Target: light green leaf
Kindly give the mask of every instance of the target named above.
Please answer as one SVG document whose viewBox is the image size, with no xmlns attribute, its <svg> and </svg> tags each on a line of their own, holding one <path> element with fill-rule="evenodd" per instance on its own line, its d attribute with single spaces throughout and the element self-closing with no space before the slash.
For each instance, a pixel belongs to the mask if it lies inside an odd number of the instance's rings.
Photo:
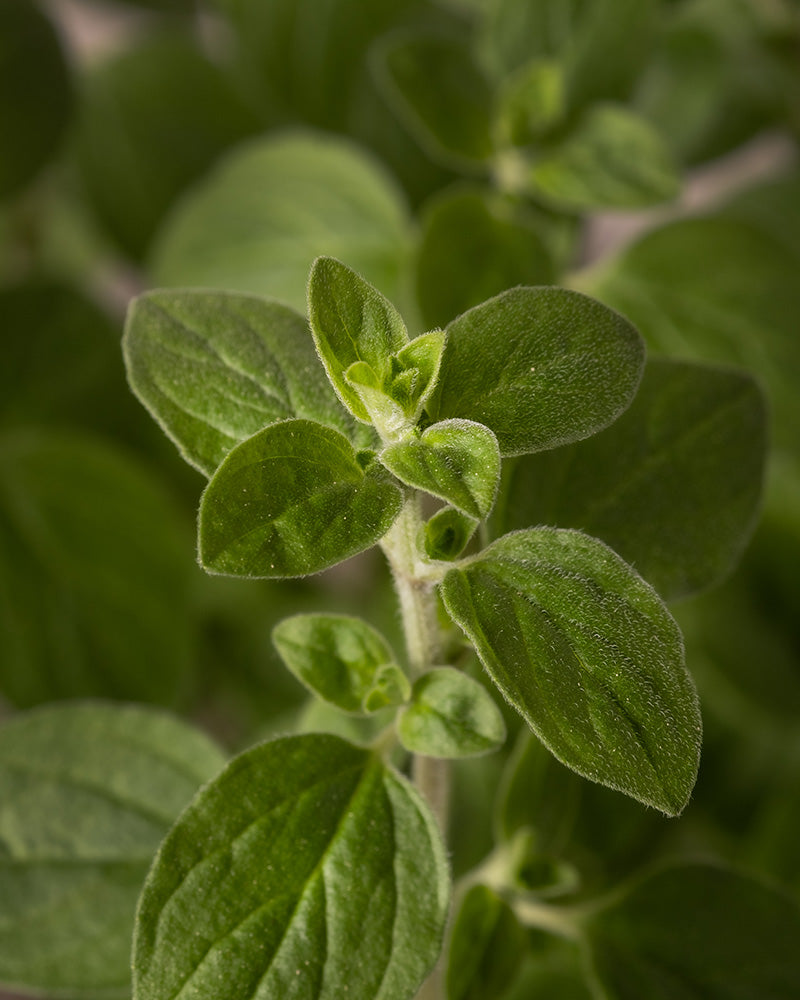
<svg viewBox="0 0 800 1000">
<path fill-rule="evenodd" d="M 377 379 L 377 385 L 383 384 L 391 370 L 391 356 L 408 343 L 408 334 L 401 316 L 387 299 L 351 268 L 330 257 L 319 257 L 313 262 L 308 285 L 308 308 L 311 328 L 316 346 L 332 384 L 345 405 L 362 421 L 371 422 L 370 414 L 358 394 L 345 377 L 345 372 L 359 362 L 369 367 Z"/>
<path fill-rule="evenodd" d="M 723 578 L 737 561 L 753 529 L 758 511 L 766 447 L 766 414 L 763 398 L 755 382 L 743 373 L 662 359 L 648 362 L 640 390 L 630 408 L 612 426 L 590 439 L 544 454 L 519 458 L 509 473 L 498 509 L 497 533 L 539 524 L 578 528 L 606 542 L 652 584 L 665 599 L 673 599 L 707 587 Z"/>
<path fill-rule="evenodd" d="M 353 436 L 354 426 L 347 418 L 330 387 L 317 356 L 306 319 L 289 308 L 268 300 L 232 293 L 181 290 L 148 292 L 134 300 L 129 311 L 122 345 L 132 389 L 189 462 L 210 476 L 228 452 L 236 445 L 269 424 L 293 417 L 311 418 Z"/>
<path fill-rule="evenodd" d="M 424 321 L 427 326 L 444 325 L 466 310 L 516 285 L 551 284 L 556 280 L 554 263 L 540 236 L 541 225 L 518 202 L 480 189 L 460 187 L 440 195 L 429 203 L 423 217 L 422 237 L 416 261 L 416 288 Z"/>
<path fill-rule="evenodd" d="M 651 124 L 625 107 L 609 105 L 594 105 L 586 111 L 574 128 L 562 142 L 543 151 L 535 161 L 530 174 L 531 190 L 560 210 L 581 211 L 599 208 L 641 207 L 675 198 L 679 191 L 679 179 L 667 147 Z"/>
<path fill-rule="evenodd" d="M 55 152 L 68 120 L 71 108 L 72 88 L 66 61 L 57 33 L 49 19 L 36 3 L 26 1 L 0 5 L 0 134 L 4 137 L 2 154 L 0 158 L 0 199 L 7 197 L 29 181 Z"/>
<path fill-rule="evenodd" d="M 446 338 L 444 330 L 436 329 L 415 338 L 397 352 L 393 359 L 393 373 L 388 392 L 402 405 L 405 411 L 413 421 L 417 420 L 435 387 L 437 381 Z"/>
<path fill-rule="evenodd" d="M 170 716 L 148 709 L 89 702 L 53 706 L 14 716 L 0 727 L 0 982 L 17 991 L 90 998 L 130 996 L 130 944 L 137 898 L 157 845 L 199 786 L 223 768 L 224 756 L 204 735 Z"/>
<path fill-rule="evenodd" d="M 373 66 L 383 93 L 402 121 L 432 158 L 461 169 L 478 169 L 493 154 L 492 128 L 493 95 L 491 85 L 467 42 L 456 33 L 418 31 L 393 33 L 376 51 Z"/>
<path fill-rule="evenodd" d="M 464 513 L 480 520 L 488 515 L 494 502 L 500 475 L 500 454 L 496 437 L 487 427 L 469 420 L 452 419 L 433 424 L 418 437 L 410 437 L 386 447 L 380 454 L 380 462 L 403 482 L 445 500 Z"/>
<path fill-rule="evenodd" d="M 364 709 L 364 702 L 376 688 L 383 689 L 392 678 L 378 675 L 381 669 L 394 663 L 393 653 L 384 638 L 362 619 L 342 615 L 301 614 L 282 620 L 273 630 L 272 639 L 285 664 L 299 680 L 315 694 L 346 712 L 361 713 Z M 379 700 L 379 692 L 375 692 L 373 700 Z M 385 707 L 385 703 L 374 707 Z"/>
<path fill-rule="evenodd" d="M 428 671 L 414 683 L 410 703 L 399 711 L 397 722 L 397 732 L 401 743 L 409 752 L 444 758 L 475 756 L 491 752 L 499 748 L 505 740 L 506 730 L 502 715 L 485 688 L 477 681 L 454 668 L 440 667 Z"/>
<path fill-rule="evenodd" d="M 479 519 L 473 518 L 450 506 L 446 506 L 437 511 L 425 524 L 424 535 L 424 548 L 429 558 L 436 560 L 451 560 L 459 556 L 468 543 L 479 523 Z"/>
<path fill-rule="evenodd" d="M 5 432 L 0 440 L 0 633 L 3 637 L 0 688 L 8 699 L 21 707 L 66 697 L 101 696 L 140 701 L 173 702 L 185 678 L 194 626 L 189 610 L 191 528 L 149 472 L 121 453 L 77 432 L 20 430 Z"/>
<path fill-rule="evenodd" d="M 501 691 L 555 756 L 582 776 L 619 790 L 672 816 L 685 807 L 696 777 L 700 746 L 701 724 L 696 692 L 685 666 L 681 632 L 655 592 L 605 544 L 577 531 L 541 528 L 507 534 L 462 567 L 448 572 L 441 589 L 447 611 L 472 641 L 484 665 Z"/>
<path fill-rule="evenodd" d="M 693 1000 L 699 996 L 722 1000 L 791 1000 L 800 993 L 800 965 L 797 960 L 797 941 L 800 934 L 800 909 L 793 899 L 749 877 L 712 865 L 702 863 L 669 866 L 645 877 L 610 898 L 607 907 L 599 908 L 585 924 L 594 972 L 609 1000 L 639 1000 L 643 997 L 674 1000 Z"/>
<path fill-rule="evenodd" d="M 497 128 L 505 143 L 518 146 L 526 146 L 537 140 L 540 135 L 557 124 L 565 112 L 565 83 L 563 67 L 558 61 L 551 58 L 539 58 L 532 60 L 519 68 L 503 85 L 499 98 L 498 121 Z"/>
<path fill-rule="evenodd" d="M 392 179 L 358 147 L 343 138 L 298 132 L 275 134 L 237 147 L 183 198 L 160 231 L 151 262 L 151 275 L 155 285 L 223 288 L 274 297 L 305 313 L 307 277 L 313 260 L 323 253 L 342 259 L 393 300 L 398 300 L 410 242 L 409 222 L 403 200 Z"/>
<path fill-rule="evenodd" d="M 369 713 L 377 712 L 389 707 L 393 707 L 408 701 L 411 694 L 411 686 L 406 675 L 400 667 L 392 663 L 381 665 L 376 671 L 373 686 L 364 697 L 362 704 L 363 711 Z"/>
<path fill-rule="evenodd" d="M 240 1000 L 244 996 L 282 997 L 286 1000 L 375 1000 L 410 1000 L 438 956 L 448 906 L 449 876 L 443 843 L 427 807 L 406 780 L 366 752 L 332 736 L 305 735 L 262 744 L 234 759 L 221 776 L 201 791 L 162 844 L 140 900 L 133 950 L 135 1000 L 168 1000 L 188 988 L 198 1000 Z"/>
<path fill-rule="evenodd" d="M 400 490 L 375 463 L 364 472 L 349 441 L 337 431 L 308 420 L 294 419 L 271 425 L 234 448 L 218 468 L 202 496 L 199 519 L 199 559 L 209 572 L 252 577 L 296 577 L 318 572 L 372 546 L 386 533 L 399 512 L 402 501 Z"/>
<path fill-rule="evenodd" d="M 514 288 L 476 307 L 449 323 L 440 379 L 429 406 L 433 419 L 460 417 L 488 425 L 497 437 L 502 456 L 544 450 L 589 436 L 611 423 L 630 404 L 638 385 L 644 361 L 644 348 L 636 329 L 620 315 L 584 295 L 558 288 Z"/>
<path fill-rule="evenodd" d="M 507 903 L 490 889 L 482 885 L 474 885 L 465 895 L 455 919 L 450 941 L 447 977 L 447 1000 L 493 1000 L 503 997 L 519 971 L 528 948 L 527 935 Z"/>
</svg>

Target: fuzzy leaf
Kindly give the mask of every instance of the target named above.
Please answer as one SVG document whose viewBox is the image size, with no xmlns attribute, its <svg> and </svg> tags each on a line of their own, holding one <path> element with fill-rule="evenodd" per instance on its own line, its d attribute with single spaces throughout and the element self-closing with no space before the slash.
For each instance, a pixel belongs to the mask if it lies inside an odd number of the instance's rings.
<svg viewBox="0 0 800 1000">
<path fill-rule="evenodd" d="M 381 668 L 393 664 L 394 658 L 391 650 L 383 637 L 362 619 L 340 615 L 302 614 L 285 619 L 275 626 L 272 634 L 273 642 L 289 670 L 315 694 L 346 712 L 361 713 L 366 699 L 389 678 L 378 678 Z"/>
<path fill-rule="evenodd" d="M 150 709 L 89 702 L 51 706 L 15 716 L 0 727 L 0 982 L 14 990 L 89 998 L 130 995 L 130 944 L 137 898 L 157 845 L 199 786 L 223 768 L 224 756 L 206 737 L 178 720 Z"/>
<path fill-rule="evenodd" d="M 635 328 L 620 315 L 584 295 L 558 288 L 522 288 L 509 290 L 472 309 L 449 324 L 440 379 L 429 408 L 434 418 L 460 417 L 485 424 L 496 434 L 502 456 L 543 450 L 583 438 L 607 426 L 629 406 L 638 385 L 644 361 L 644 346 Z"/>
<path fill-rule="evenodd" d="M 408 344 L 408 334 L 402 318 L 389 300 L 353 270 L 332 257 L 320 257 L 313 263 L 308 284 L 309 318 L 316 346 L 330 380 L 344 404 L 362 421 L 371 422 L 371 416 L 358 393 L 344 376 L 347 369 L 360 362 L 368 365 L 382 386 L 391 370 L 390 356 Z"/>
<path fill-rule="evenodd" d="M 687 802 L 696 777 L 700 746 L 701 724 L 695 688 L 686 669 L 680 630 L 654 591 L 604 543 L 575 531 L 539 528 L 505 535 L 464 566 L 447 573 L 441 591 L 447 610 L 472 641 L 486 669 L 505 696 L 554 755 L 583 776 L 619 790 L 670 815 L 677 815 Z"/>
<path fill-rule="evenodd" d="M 262 744 L 234 759 L 221 776 L 201 791 L 165 840 L 146 882 L 139 907 L 133 954 L 135 1000 L 168 1000 L 188 988 L 197 1000 L 240 1000 L 248 995 L 302 1000 L 375 1000 L 411 1000 L 438 955 L 448 906 L 449 879 L 442 839 L 426 806 L 406 780 L 366 752 L 333 736 L 305 735 Z"/>
<path fill-rule="evenodd" d="M 209 482 L 201 502 L 199 521 L 199 555 L 202 566 L 212 573 L 262 578 L 302 576 L 320 571 L 372 546 L 386 533 L 399 512 L 402 500 L 400 491 L 374 463 L 365 474 L 349 441 L 335 430 L 307 420 L 294 419 L 269 426 L 232 450 Z"/>
<path fill-rule="evenodd" d="M 469 420 L 446 420 L 428 427 L 419 437 L 411 437 L 385 448 L 380 455 L 380 461 L 403 482 L 445 500 L 464 513 L 480 520 L 487 516 L 493 505 L 500 474 L 500 455 L 495 435 L 486 427 Z"/>
<path fill-rule="evenodd" d="M 435 387 L 439 372 L 446 338 L 445 331 L 437 329 L 420 335 L 412 340 L 397 352 L 393 360 L 393 374 L 389 389 L 392 396 L 403 404 L 405 410 L 413 420 L 417 420 Z"/>
<path fill-rule="evenodd" d="M 791 1000 L 800 994 L 800 965 L 797 960 L 797 941 L 800 936 L 800 910 L 795 900 L 743 875 L 705 863 L 668 866 L 637 881 L 624 892 L 614 894 L 609 905 L 596 911 L 586 925 L 592 968 L 609 1000 L 639 1000 L 643 997 L 674 1000 L 693 1000 L 699 996 L 722 1000 Z"/>
<path fill-rule="evenodd" d="M 446 506 L 437 511 L 425 524 L 424 539 L 424 548 L 429 558 L 436 560 L 450 560 L 456 558 L 466 546 L 478 525 L 479 521 L 450 506 Z"/>
<path fill-rule="evenodd" d="M 766 444 L 766 416 L 764 402 L 756 383 L 744 373 L 661 359 L 648 362 L 640 390 L 630 408 L 611 427 L 587 440 L 547 453 L 518 459 L 511 470 L 499 506 L 498 533 L 539 524 L 575 527 L 605 541 L 669 600 L 717 583 L 734 565 L 750 535 L 758 512 Z"/>
<path fill-rule="evenodd" d="M 210 476 L 231 448 L 267 425 L 291 417 L 311 418 L 352 435 L 353 431 L 325 377 L 305 318 L 279 303 L 234 293 L 180 290 L 148 292 L 134 300 L 128 312 L 123 349 L 131 385 L 135 393 L 190 463 Z"/>
<path fill-rule="evenodd" d="M 473 756 L 491 752 L 499 748 L 505 739 L 506 731 L 502 715 L 489 694 L 480 683 L 462 672 L 448 667 L 439 667 L 427 672 L 414 683 L 410 703 L 400 711 L 397 721 L 398 738 L 404 747 L 413 753 L 445 758 Z"/>
</svg>

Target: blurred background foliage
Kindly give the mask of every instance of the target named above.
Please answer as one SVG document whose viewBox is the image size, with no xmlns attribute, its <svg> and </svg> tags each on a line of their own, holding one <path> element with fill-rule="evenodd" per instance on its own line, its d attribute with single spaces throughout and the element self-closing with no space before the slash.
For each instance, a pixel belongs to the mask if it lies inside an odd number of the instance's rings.
<svg viewBox="0 0 800 1000">
<path fill-rule="evenodd" d="M 422 332 L 511 285 L 556 283 L 586 291 L 626 314 L 643 332 L 651 353 L 745 367 L 757 376 L 770 398 L 772 450 L 761 520 L 739 570 L 720 589 L 673 605 L 686 637 L 688 662 L 700 688 L 706 731 L 701 777 L 692 804 L 680 821 L 667 821 L 614 793 L 577 780 L 523 735 L 506 752 L 456 769 L 455 871 L 479 861 L 497 835 L 533 828 L 537 839 L 532 885 L 603 885 L 663 852 L 720 856 L 800 891 L 800 168 L 800 10 L 792 0 L 144 0 L 133 2 L 1 0 L 0 21 L 0 685 L 5 713 L 59 699 L 91 696 L 168 705 L 211 726 L 233 749 L 267 732 L 343 723 L 304 715 L 303 692 L 278 664 L 269 639 L 272 624 L 290 612 L 358 609 L 400 643 L 386 571 L 374 553 L 321 576 L 277 585 L 205 577 L 192 562 L 192 521 L 203 480 L 181 462 L 127 390 L 119 347 L 125 304 L 144 287 L 199 285 L 266 294 L 304 311 L 306 275 L 314 256 L 331 253 L 359 271 L 397 303 L 413 331 Z M 571 995 L 570 959 L 553 949 L 532 973 Z M 490 806 L 501 774 L 508 805 L 493 831 Z"/>
</svg>

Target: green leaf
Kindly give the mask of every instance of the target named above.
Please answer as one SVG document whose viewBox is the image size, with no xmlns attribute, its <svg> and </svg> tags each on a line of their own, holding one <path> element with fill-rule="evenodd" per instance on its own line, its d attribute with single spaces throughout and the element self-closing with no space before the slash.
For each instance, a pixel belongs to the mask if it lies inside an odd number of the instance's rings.
<svg viewBox="0 0 800 1000">
<path fill-rule="evenodd" d="M 721 1000 L 790 1000 L 800 993 L 800 965 L 797 960 L 797 941 L 800 934 L 800 910 L 795 900 L 746 876 L 722 868 L 700 863 L 668 866 L 636 882 L 623 893 L 614 895 L 606 907 L 598 910 L 586 924 L 592 967 L 609 1000 L 639 1000 L 644 996 L 658 1000 L 692 1000 L 700 996 Z"/>
<path fill-rule="evenodd" d="M 487 691 L 478 681 L 455 669 L 448 667 L 439 667 L 428 671 L 414 683 L 410 703 L 398 712 L 397 731 L 400 742 L 409 752 L 444 758 L 474 756 L 492 752 L 501 746 L 507 734 L 502 715 Z"/>
<path fill-rule="evenodd" d="M 0 8 L 0 134 L 4 137 L 2 154 L 0 158 L 0 199 L 7 197 L 29 181 L 56 151 L 68 119 L 71 108 L 72 88 L 67 65 L 57 32 L 38 4 L 25 0 L 3 4 Z"/>
<path fill-rule="evenodd" d="M 373 703 L 381 700 L 381 690 L 388 694 L 387 687 L 394 675 L 381 674 L 382 668 L 394 665 L 394 656 L 385 639 L 362 619 L 341 615 L 300 614 L 283 620 L 273 630 L 272 639 L 285 664 L 299 680 L 315 694 L 346 712 L 362 713 L 366 698 Z M 384 707 L 387 702 L 374 707 Z"/>
<path fill-rule="evenodd" d="M 744 373 L 661 359 L 650 361 L 634 403 L 617 422 L 596 436 L 563 449 L 518 459 L 509 473 L 498 508 L 497 534 L 539 523 L 578 528 L 606 542 L 651 583 L 666 600 L 674 599 L 708 587 L 722 579 L 737 561 L 756 523 L 767 443 L 764 399 L 754 381 Z"/>
<path fill-rule="evenodd" d="M 83 82 L 76 132 L 75 153 L 87 197 L 107 231 L 125 251 L 138 259 L 143 258 L 162 219 L 178 197 L 192 183 L 229 147 L 261 129 L 261 121 L 245 104 L 223 72 L 192 43 L 189 31 L 154 32 L 90 69 Z"/>
<path fill-rule="evenodd" d="M 229 453 L 209 482 L 201 502 L 199 521 L 199 559 L 208 572 L 261 578 L 302 576 L 320 571 L 372 546 L 389 530 L 403 503 L 400 491 L 374 463 L 365 474 L 349 441 L 336 430 L 299 418 L 274 424 L 241 443 Z"/>
<path fill-rule="evenodd" d="M 500 475 L 500 455 L 496 437 L 488 428 L 473 421 L 455 419 L 433 424 L 418 437 L 410 437 L 386 447 L 380 454 L 380 462 L 403 482 L 447 501 L 463 513 L 480 520 L 488 515 L 494 502 Z"/>
<path fill-rule="evenodd" d="M 509 288 L 522 284 L 551 284 L 556 280 L 554 263 L 540 236 L 538 224 L 523 207 L 507 198 L 478 189 L 458 188 L 440 195 L 431 202 L 424 213 L 422 236 L 416 263 L 416 288 L 424 321 L 427 326 L 444 325 L 462 312 Z"/>
<path fill-rule="evenodd" d="M 316 346 L 332 384 L 345 405 L 362 421 L 371 422 L 370 412 L 364 405 L 358 393 L 345 378 L 345 373 L 359 361 L 369 367 L 376 377 L 379 386 L 384 384 L 391 369 L 391 356 L 408 343 L 408 334 L 402 318 L 389 300 L 353 270 L 331 257 L 319 257 L 313 262 L 308 285 L 308 308 L 311 328 Z"/>
<path fill-rule="evenodd" d="M 565 84 L 563 67 L 555 59 L 540 58 L 532 60 L 519 68 L 504 84 L 499 97 L 498 122 L 497 129 L 507 144 L 518 146 L 529 145 L 558 123 L 565 111 Z"/>
<path fill-rule="evenodd" d="M 194 626 L 189 607 L 191 530 L 174 503 L 148 471 L 123 454 L 77 432 L 20 430 L 5 432 L 0 440 L 0 632 L 3 636 L 0 687 L 7 698 L 20 707 L 65 697 L 99 696 L 171 703 L 181 688 L 187 667 Z"/>
<path fill-rule="evenodd" d="M 415 338 L 397 352 L 393 359 L 393 374 L 388 389 L 393 398 L 400 402 L 411 420 L 416 422 L 435 387 L 438 378 L 446 337 L 444 330 L 436 329 Z"/>
<path fill-rule="evenodd" d="M 392 34 L 376 51 L 373 65 L 386 98 L 409 130 L 432 157 L 447 165 L 474 170 L 491 157 L 493 150 L 491 130 L 493 97 L 490 83 L 466 41 L 455 33 L 418 31 Z"/>
<path fill-rule="evenodd" d="M 424 549 L 429 558 L 435 560 L 452 560 L 459 556 L 466 546 L 478 525 L 479 521 L 450 506 L 446 506 L 437 511 L 425 524 L 424 533 Z"/>
<path fill-rule="evenodd" d="M 440 380 L 429 407 L 433 419 L 459 417 L 485 424 L 496 434 L 502 455 L 514 455 L 547 449 L 589 436 L 611 423 L 632 402 L 644 363 L 644 348 L 636 329 L 620 315 L 581 294 L 557 288 L 515 288 L 475 307 L 449 324 Z"/>
<path fill-rule="evenodd" d="M 449 876 L 443 843 L 428 809 L 407 781 L 370 754 L 332 736 L 307 735 L 262 744 L 234 759 L 221 776 L 201 791 L 165 840 L 148 877 L 139 905 L 134 944 L 134 997 L 138 1000 L 167 1000 L 189 987 L 197 1000 L 235 1000 L 252 995 L 332 1000 L 346 996 L 355 1000 L 410 1000 L 438 956 L 448 906 Z"/>
<path fill-rule="evenodd" d="M 97 703 L 57 705 L 14 716 L 0 728 L 0 982 L 15 991 L 93 998 L 130 996 L 130 944 L 137 898 L 157 845 L 198 787 L 223 768 L 224 756 L 203 734 L 168 715 L 143 708 Z"/>
<path fill-rule="evenodd" d="M 509 905 L 490 889 L 482 885 L 474 885 L 465 895 L 454 922 L 450 943 L 447 976 L 447 1000 L 494 1000 L 503 996 L 520 970 L 527 948 L 527 934 L 514 915 Z"/>
<path fill-rule="evenodd" d="M 543 151 L 533 164 L 530 177 L 532 191 L 560 210 L 582 211 L 605 207 L 612 208 L 640 207 L 672 199 L 680 192 L 679 179 L 667 147 L 655 129 L 643 118 L 623 107 L 609 105 L 594 105 L 586 111 L 574 128 L 562 142 Z"/>
<path fill-rule="evenodd" d="M 154 285 L 219 287 L 278 298 L 300 312 L 305 312 L 307 277 L 313 260 L 323 253 L 341 258 L 393 300 L 398 300 L 411 237 L 406 209 L 392 179 L 359 148 L 342 138 L 297 132 L 272 135 L 236 148 L 185 196 L 160 231 L 151 262 Z"/>
<path fill-rule="evenodd" d="M 310 418 L 352 435 L 355 428 L 343 412 L 318 360 L 306 319 L 279 303 L 239 294 L 199 291 L 152 291 L 138 297 L 130 306 L 122 345 L 132 389 L 189 462 L 209 476 L 233 447 L 271 423 L 293 417 Z"/>
<path fill-rule="evenodd" d="M 577 531 L 540 528 L 505 535 L 461 568 L 450 570 L 441 588 L 446 609 L 471 640 L 488 672 L 504 695 L 556 757 L 583 776 L 619 790 L 670 815 L 677 815 L 687 802 L 696 777 L 700 745 L 701 724 L 695 688 L 684 664 L 683 644 L 678 627 L 654 591 L 606 545 Z"/>
</svg>

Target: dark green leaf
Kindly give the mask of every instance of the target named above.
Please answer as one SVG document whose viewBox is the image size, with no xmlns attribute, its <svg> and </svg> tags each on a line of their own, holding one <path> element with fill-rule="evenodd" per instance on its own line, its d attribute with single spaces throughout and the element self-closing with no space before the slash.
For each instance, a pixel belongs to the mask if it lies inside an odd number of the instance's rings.
<svg viewBox="0 0 800 1000">
<path fill-rule="evenodd" d="M 225 758 L 204 735 L 167 715 L 141 708 L 85 703 L 48 707 L 13 717 L 0 728 L 0 980 L 12 989 L 49 995 L 92 998 L 130 995 L 130 944 L 137 898 L 157 845 L 198 787 L 221 769 Z"/>
<path fill-rule="evenodd" d="M 393 35 L 381 46 L 375 63 L 387 98 L 405 124 L 431 156 L 458 167 L 474 168 L 488 159 L 494 150 L 491 132 L 493 96 L 490 83 L 466 41 L 456 35 L 417 32 Z"/>
<path fill-rule="evenodd" d="M 308 286 L 308 311 L 315 344 L 333 385 L 345 405 L 362 421 L 371 422 L 370 412 L 344 374 L 354 365 L 362 362 L 374 374 L 377 388 L 382 387 L 391 371 L 391 356 L 408 344 L 408 334 L 401 316 L 388 300 L 358 274 L 334 258 L 320 257 L 315 260 L 311 270 Z"/>
<path fill-rule="evenodd" d="M 557 288 L 514 288 L 466 312 L 449 324 L 440 380 L 429 407 L 434 418 L 463 417 L 489 426 L 497 437 L 503 456 L 544 450 L 589 436 L 612 422 L 629 405 L 636 391 L 644 362 L 644 348 L 637 332 L 625 318 L 581 294 Z"/>
<path fill-rule="evenodd" d="M 466 546 L 479 523 L 477 519 L 473 518 L 450 506 L 445 506 L 438 511 L 425 523 L 424 536 L 424 548 L 429 558 L 435 560 L 450 560 L 459 556 Z"/>
<path fill-rule="evenodd" d="M 293 417 L 311 418 L 347 433 L 354 432 L 329 385 L 315 351 L 307 320 L 290 309 L 275 302 L 233 293 L 197 291 L 153 291 L 136 298 L 129 309 L 123 347 L 131 385 L 136 394 L 191 464 L 209 476 L 233 447 L 268 424 Z"/>
<path fill-rule="evenodd" d="M 375 1000 L 410 1000 L 438 955 L 447 911 L 449 878 L 443 844 L 428 809 L 408 783 L 371 754 L 332 736 L 308 735 L 265 743 L 234 759 L 222 775 L 200 793 L 161 846 L 140 901 L 134 945 L 134 995 L 137 1000 L 168 1000 L 188 987 L 197 999 L 234 1000 L 253 995 L 310 1000 Z"/>
<path fill-rule="evenodd" d="M 516 202 L 477 189 L 457 189 L 434 200 L 424 215 L 422 238 L 416 265 L 416 288 L 424 321 L 428 326 L 443 325 L 464 311 L 518 284 L 552 284 L 555 279 L 555 268 L 550 254 L 542 241 L 536 221 Z"/>
<path fill-rule="evenodd" d="M 393 679 L 380 669 L 394 665 L 394 656 L 384 638 L 362 619 L 339 615 L 302 614 L 285 619 L 274 628 L 272 635 L 273 641 L 287 667 L 315 694 L 346 712 L 359 713 L 365 710 L 365 700 L 372 695 L 371 704 L 382 700 L 381 693 L 388 694 L 386 687 Z M 406 680 L 406 693 L 399 701 L 406 700 L 411 688 Z M 385 707 L 388 702 L 384 701 L 373 708 Z"/>
<path fill-rule="evenodd" d="M 3 138 L 0 160 L 0 199 L 4 198 L 26 183 L 55 152 L 68 119 L 71 102 L 71 84 L 65 59 L 56 31 L 38 5 L 28 0 L 17 0 L 0 5 L 0 134 Z"/>
<path fill-rule="evenodd" d="M 199 524 L 199 558 L 209 572 L 261 578 L 302 576 L 320 571 L 372 546 L 386 533 L 399 512 L 402 500 L 400 491 L 374 463 L 365 474 L 349 441 L 337 431 L 308 420 L 296 419 L 276 423 L 244 441 L 229 453 L 210 481 L 201 501 Z"/>
<path fill-rule="evenodd" d="M 559 144 L 546 150 L 535 160 L 530 176 L 533 191 L 561 210 L 580 211 L 605 207 L 613 208 L 640 207 L 674 198 L 679 193 L 679 178 L 666 145 L 654 128 L 643 118 L 620 105 L 594 105 L 587 110 L 567 137 Z"/>
<path fill-rule="evenodd" d="M 186 195 L 161 229 L 152 261 L 153 282 L 160 285 L 218 287 L 274 297 L 305 313 L 308 272 L 314 259 L 322 253 L 340 257 L 393 300 L 398 300 L 410 239 L 406 209 L 392 179 L 359 148 L 341 138 L 295 132 L 276 135 L 238 147 Z"/>
<path fill-rule="evenodd" d="M 684 664 L 683 645 L 678 627 L 652 588 L 602 542 L 575 531 L 541 528 L 509 534 L 445 577 L 441 592 L 448 611 L 469 637 L 495 683 L 556 758 L 582 775 L 623 792 L 672 816 L 680 812 L 689 798 L 697 773 L 701 728 L 696 692 Z"/>
<path fill-rule="evenodd" d="M 520 969 L 527 949 L 527 935 L 506 902 L 485 886 L 475 885 L 466 894 L 458 911 L 451 934 L 447 976 L 447 1000 L 500 1000 Z"/>
<path fill-rule="evenodd" d="M 746 876 L 709 865 L 693 864 L 667 867 L 640 880 L 596 912 L 586 924 L 593 968 L 609 1000 L 693 1000 L 700 997 L 716 1000 L 791 1000 L 800 994 L 800 966 L 797 955 L 797 941 L 800 936 L 800 911 L 796 901 Z"/>
<path fill-rule="evenodd" d="M 19 431 L 5 433 L 0 441 L 0 632 L 3 636 L 0 688 L 9 699 L 22 707 L 57 698 L 93 695 L 145 701 L 174 701 L 188 663 L 192 626 L 188 604 L 191 575 L 190 532 L 173 503 L 145 469 L 88 437 L 53 431 Z"/>
<path fill-rule="evenodd" d="M 472 421 L 453 419 L 431 425 L 418 437 L 411 437 L 386 447 L 380 454 L 380 461 L 403 482 L 445 500 L 464 513 L 480 520 L 488 515 L 494 502 L 500 473 L 500 455 L 496 438 L 488 428 Z"/>
<path fill-rule="evenodd" d="M 491 752 L 499 748 L 505 739 L 506 729 L 501 713 L 484 687 L 477 681 L 462 672 L 449 667 L 439 667 L 427 672 L 414 683 L 410 703 L 398 713 L 397 731 L 401 744 L 411 752 L 431 756 L 446 758 L 473 756 Z"/>
<path fill-rule="evenodd" d="M 539 524 L 575 527 L 604 540 L 669 600 L 717 583 L 737 561 L 752 531 L 758 510 L 766 445 L 766 412 L 757 384 L 744 373 L 658 359 L 648 363 L 639 393 L 626 413 L 609 428 L 594 437 L 562 449 L 517 460 L 508 477 L 499 510 L 498 533 Z"/>
<path fill-rule="evenodd" d="M 143 256 L 167 210 L 187 186 L 196 180 L 227 147 L 260 130 L 259 118 L 247 108 L 223 73 L 195 47 L 186 33 L 152 33 L 143 40 L 90 70 L 83 84 L 76 136 L 76 154 L 88 197 L 104 226 L 125 251 L 138 258 Z"/>
</svg>

